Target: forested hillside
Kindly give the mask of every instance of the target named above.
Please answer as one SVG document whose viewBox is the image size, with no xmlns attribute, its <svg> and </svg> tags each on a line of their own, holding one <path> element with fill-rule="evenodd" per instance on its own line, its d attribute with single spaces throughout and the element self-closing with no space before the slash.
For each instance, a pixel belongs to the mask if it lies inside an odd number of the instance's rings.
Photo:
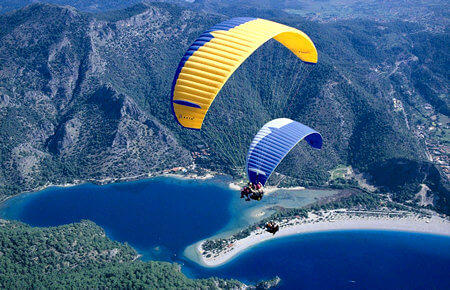
<svg viewBox="0 0 450 290">
<path fill-rule="evenodd" d="M 277 171 L 292 178 L 293 184 L 310 185 L 326 185 L 329 179 L 329 171 L 340 165 L 349 165 L 359 172 L 372 173 L 374 184 L 394 193 L 394 199 L 412 200 L 419 184 L 424 183 L 439 197 L 436 203 L 441 210 L 448 210 L 448 191 L 445 178 L 427 158 L 429 154 L 425 140 L 415 128 L 429 123 L 427 105 L 440 117 L 448 115 L 448 32 L 431 32 L 419 24 L 395 20 L 382 22 L 356 19 L 323 23 L 308 20 L 294 14 L 276 13 L 270 19 L 301 29 L 311 37 L 319 50 L 319 63 L 314 66 L 304 64 L 275 40 L 270 41 L 250 57 L 227 82 L 207 115 L 202 131 L 198 132 L 183 129 L 173 121 L 169 100 L 172 79 L 178 63 L 185 50 L 199 34 L 217 22 L 227 19 L 225 15 L 196 12 L 167 3 L 140 4 L 124 10 L 93 15 L 80 12 L 72 8 L 43 4 L 36 4 L 0 16 L 0 193 L 4 197 L 50 183 L 56 184 L 81 180 L 132 176 L 195 163 L 201 167 L 235 175 L 243 174 L 246 151 L 254 135 L 263 124 L 273 118 L 286 117 L 297 120 L 321 132 L 324 139 L 323 151 L 314 151 L 302 144 L 291 152 Z M 393 163 L 401 172 L 409 168 L 411 162 L 417 164 L 408 177 L 400 182 L 382 176 Z M 437 137 L 448 143 L 445 130 Z M 202 152 L 200 157 L 193 158 L 192 152 Z"/>
<path fill-rule="evenodd" d="M 164 262 L 143 262 L 139 260 L 136 251 L 129 246 L 109 240 L 102 229 L 92 222 L 84 221 L 80 223 L 48 228 L 34 228 L 15 221 L 0 220 L 0 288 L 5 289 L 16 289 L 37 288 L 50 289 L 73 288 L 129 288 L 150 289 L 175 288 L 218 289 L 222 288 L 231 289 L 238 289 L 243 288 L 243 284 L 237 281 L 214 278 L 193 280 L 188 278 L 180 272 L 179 266 Z"/>
</svg>

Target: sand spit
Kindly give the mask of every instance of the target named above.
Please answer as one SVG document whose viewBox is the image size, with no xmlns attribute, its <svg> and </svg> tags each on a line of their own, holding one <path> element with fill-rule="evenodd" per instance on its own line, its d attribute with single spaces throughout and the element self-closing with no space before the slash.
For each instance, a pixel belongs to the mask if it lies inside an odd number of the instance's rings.
<svg viewBox="0 0 450 290">
<path fill-rule="evenodd" d="M 230 239 L 228 244 L 221 249 L 210 251 L 206 251 L 202 248 L 204 240 L 196 244 L 196 253 L 197 257 L 193 260 L 207 267 L 216 267 L 226 263 L 239 254 L 248 249 L 265 241 L 288 236 L 306 233 L 342 230 L 377 230 L 404 231 L 443 235 L 450 236 L 450 221 L 446 219 L 436 216 L 427 217 L 418 214 L 407 212 L 356 211 L 355 211 L 342 209 L 323 212 L 317 214 L 309 213 L 309 218 L 296 218 L 289 220 L 282 220 L 280 224 L 280 231 L 274 235 L 267 232 L 262 229 L 258 229 L 252 232 L 248 237 L 238 240 L 234 240 Z"/>
</svg>

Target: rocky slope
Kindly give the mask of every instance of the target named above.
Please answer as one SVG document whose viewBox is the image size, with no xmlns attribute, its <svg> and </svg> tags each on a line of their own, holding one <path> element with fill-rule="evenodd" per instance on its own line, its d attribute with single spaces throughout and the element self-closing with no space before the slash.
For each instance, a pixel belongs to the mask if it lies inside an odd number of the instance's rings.
<svg viewBox="0 0 450 290">
<path fill-rule="evenodd" d="M 428 161 L 429 149 L 417 126 L 428 122 L 427 105 L 439 116 L 448 116 L 448 51 L 448 34 L 444 32 L 431 32 L 419 24 L 401 21 L 350 20 L 325 23 L 314 22 L 295 16 L 274 15 L 272 19 L 301 29 L 311 36 L 319 51 L 319 63 L 315 66 L 304 65 L 276 41 L 269 41 L 243 64 L 225 85 L 208 114 L 202 132 L 183 130 L 173 120 L 169 103 L 170 88 L 174 71 L 187 46 L 204 30 L 227 17 L 216 14 L 207 14 L 165 3 L 135 5 L 124 10 L 92 15 L 80 12 L 72 8 L 43 4 L 34 4 L 17 11 L 0 16 L 0 138 L 1 150 L 0 191 L 3 197 L 49 183 L 61 183 L 79 180 L 132 176 L 195 163 L 203 167 L 237 175 L 243 173 L 246 151 L 253 136 L 264 122 L 277 117 L 287 117 L 301 121 L 322 133 L 326 144 L 321 152 L 312 151 L 302 144 L 291 153 L 277 171 L 291 177 L 290 184 L 321 185 L 328 183 L 330 170 L 341 164 L 350 165 L 357 171 L 371 173 L 376 184 L 390 191 L 400 192 L 402 200 L 407 200 L 419 190 L 419 183 L 427 184 L 445 207 L 448 195 L 445 177 Z M 411 169 L 406 178 L 394 181 L 382 175 L 393 163 L 400 173 Z"/>
<path fill-rule="evenodd" d="M 100 179 L 110 176 L 133 175 L 181 165 L 186 166 L 192 162 L 189 152 L 179 145 L 172 132 L 150 113 L 142 108 L 141 100 L 130 97 L 122 87 L 135 88 L 123 77 L 121 82 L 115 83 L 113 69 L 117 54 L 124 56 L 123 42 L 133 50 L 137 42 L 127 39 L 126 26 L 130 24 L 124 21 L 111 24 L 80 13 L 71 8 L 65 8 L 40 4 L 29 6 L 13 14 L 2 17 L 2 29 L 0 53 L 2 60 L 0 75 L 2 102 L 1 110 L 2 168 L 0 178 L 3 193 L 8 193 L 11 187 L 29 189 L 48 182 L 61 183 L 74 178 L 79 179 L 93 178 Z M 162 20 L 161 9 L 154 8 L 131 20 L 143 33 L 154 34 L 144 30 L 158 30 L 160 25 L 144 20 L 150 18 Z M 114 39 L 113 44 L 107 39 Z"/>
</svg>

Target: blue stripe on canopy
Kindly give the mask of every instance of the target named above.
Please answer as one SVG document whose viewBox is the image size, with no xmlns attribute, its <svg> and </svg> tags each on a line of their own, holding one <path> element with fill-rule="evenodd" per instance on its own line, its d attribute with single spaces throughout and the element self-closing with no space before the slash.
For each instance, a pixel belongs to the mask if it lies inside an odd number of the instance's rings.
<svg viewBox="0 0 450 290">
<path fill-rule="evenodd" d="M 249 181 L 254 183 L 259 182 L 264 186 L 272 173 L 278 165 L 297 143 L 304 139 L 311 146 L 317 149 L 321 149 L 322 145 L 322 137 L 318 132 L 307 126 L 295 121 L 285 118 L 279 118 L 266 123 L 255 136 L 251 144 L 248 152 L 246 165 Z"/>
</svg>

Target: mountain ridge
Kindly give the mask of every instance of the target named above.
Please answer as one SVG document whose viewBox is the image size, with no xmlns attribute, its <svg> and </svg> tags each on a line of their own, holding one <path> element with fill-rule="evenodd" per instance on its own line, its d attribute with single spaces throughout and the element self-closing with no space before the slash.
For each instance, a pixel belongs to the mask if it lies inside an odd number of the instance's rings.
<svg viewBox="0 0 450 290">
<path fill-rule="evenodd" d="M 173 121 L 169 104 L 169 93 L 174 71 L 185 49 L 202 31 L 227 18 L 222 15 L 195 12 L 171 3 L 144 4 L 98 16 L 79 12 L 75 9 L 47 4 L 33 4 L 15 12 L 0 16 L 0 26 L 9 28 L 1 34 L 0 109 L 2 145 L 0 181 L 2 195 L 19 193 L 50 183 L 63 183 L 81 180 L 144 174 L 180 166 L 188 167 L 195 163 L 201 167 L 235 175 L 242 175 L 246 151 L 254 134 L 268 120 L 279 117 L 289 117 L 306 124 L 322 133 L 325 141 L 323 152 L 313 152 L 301 144 L 295 148 L 279 168 L 280 173 L 294 178 L 294 184 L 309 185 L 325 185 L 329 178 L 328 172 L 342 163 L 375 176 L 381 165 L 400 158 L 426 164 L 427 148 L 422 140 L 413 133 L 411 127 L 417 120 L 411 112 L 429 101 L 442 113 L 447 113 L 448 104 L 433 91 L 447 91 L 446 79 L 439 59 L 432 70 L 422 59 L 434 38 L 443 39 L 440 33 L 427 36 L 428 41 L 421 45 L 421 28 L 418 24 L 401 22 L 379 23 L 371 21 L 353 20 L 323 24 L 293 17 L 272 19 L 299 28 L 311 36 L 319 51 L 319 63 L 313 67 L 303 64 L 275 41 L 268 41 L 240 67 L 223 88 L 207 115 L 202 132 L 185 131 Z M 433 82 L 426 82 L 409 72 L 426 70 Z M 434 186 L 437 197 L 449 194 L 443 186 Z M 381 187 L 392 190 L 392 184 L 374 181 Z M 200 147 L 205 150 L 199 159 L 193 155 Z M 402 110 L 396 109 L 394 99 L 401 101 Z M 403 185 L 417 183 L 415 177 Z M 417 83 L 426 93 L 417 92 Z"/>
</svg>

